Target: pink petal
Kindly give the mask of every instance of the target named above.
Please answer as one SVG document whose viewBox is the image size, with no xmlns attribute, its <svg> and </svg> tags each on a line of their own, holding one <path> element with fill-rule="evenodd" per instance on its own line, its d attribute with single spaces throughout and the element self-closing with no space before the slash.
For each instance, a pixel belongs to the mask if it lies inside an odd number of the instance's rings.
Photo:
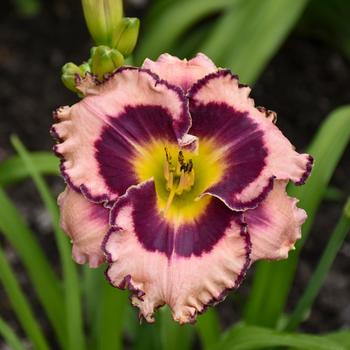
<svg viewBox="0 0 350 350">
<path fill-rule="evenodd" d="M 239 286 L 249 265 L 250 242 L 249 237 L 245 232 L 245 226 L 240 220 L 241 214 L 231 211 L 219 200 L 212 198 L 204 213 L 192 222 L 175 224 L 168 221 L 157 211 L 157 200 L 153 181 L 149 181 L 129 189 L 126 195 L 120 198 L 112 210 L 111 221 L 117 228 L 106 237 L 104 247 L 110 266 L 106 274 L 113 286 L 132 291 L 132 303 L 140 308 L 140 313 L 148 322 L 153 322 L 155 309 L 168 303 L 175 320 L 181 323 L 193 322 L 198 313 L 204 312 L 207 307 L 223 299 L 228 291 Z"/>
<path fill-rule="evenodd" d="M 155 62 L 147 58 L 144 62 L 142 68 L 148 69 L 157 74 L 163 79 L 175 85 L 181 87 L 185 92 L 198 80 L 210 73 L 218 71 L 215 65 L 206 55 L 199 53 L 195 57 L 188 61 L 186 60 L 181 60 L 178 58 L 169 54 L 162 54 Z"/>
<path fill-rule="evenodd" d="M 138 69 L 125 68 L 118 71 L 105 82 L 89 89 L 89 95 L 79 102 L 71 107 L 64 107 L 58 110 L 55 115 L 57 122 L 52 128 L 52 134 L 59 142 L 54 149 L 57 155 L 62 158 L 61 170 L 66 182 L 78 192 L 83 192 L 86 197 L 95 202 L 112 201 L 124 193 L 129 186 L 138 183 L 138 179 L 132 164 L 132 160 L 138 153 L 144 144 L 159 139 L 181 143 L 190 126 L 190 117 L 188 112 L 187 101 L 181 90 L 164 82 L 159 81 L 155 75 Z"/>
<path fill-rule="evenodd" d="M 298 200 L 294 198 L 289 197 L 285 191 L 286 185 L 286 181 L 275 181 L 273 190 L 269 194 L 265 200 L 255 209 L 245 211 L 245 219 L 248 225 L 248 231 L 251 238 L 252 246 L 252 260 L 255 261 L 261 259 L 284 259 L 288 257 L 288 252 L 293 249 L 296 241 L 301 238 L 301 226 L 307 218 L 305 211 L 296 206 Z"/>
<path fill-rule="evenodd" d="M 64 192 L 62 192 L 58 198 L 58 203 L 60 207 L 60 224 L 62 228 L 71 239 L 73 244 L 72 254 L 74 259 L 77 263 L 82 264 L 89 262 L 90 267 L 98 267 L 104 260 L 104 255 L 101 249 L 101 243 L 109 228 L 108 222 L 109 218 L 109 210 L 100 205 L 89 202 L 84 196 L 71 189 L 67 186 Z"/>
<path fill-rule="evenodd" d="M 310 155 L 297 153 L 293 146 L 275 125 L 270 117 L 260 108 L 255 108 L 253 99 L 249 98 L 250 88 L 239 84 L 238 78 L 225 69 L 207 76 L 193 85 L 188 94 L 190 102 L 190 109 L 192 120 L 191 133 L 199 138 L 199 143 L 203 140 L 209 140 L 215 144 L 221 156 L 221 160 L 225 166 L 226 172 L 221 181 L 204 192 L 219 197 L 231 208 L 237 210 L 243 210 L 256 207 L 266 196 L 272 188 L 272 182 L 274 178 L 281 180 L 291 180 L 298 184 L 303 184 L 309 175 L 312 167 L 313 160 Z"/>
</svg>

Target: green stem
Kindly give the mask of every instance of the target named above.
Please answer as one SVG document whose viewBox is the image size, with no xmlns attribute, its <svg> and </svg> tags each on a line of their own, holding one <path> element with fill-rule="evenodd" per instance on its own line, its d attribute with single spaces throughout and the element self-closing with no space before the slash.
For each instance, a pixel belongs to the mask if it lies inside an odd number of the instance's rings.
<svg viewBox="0 0 350 350">
<path fill-rule="evenodd" d="M 344 208 L 343 214 L 333 232 L 325 250 L 314 273 L 311 278 L 309 283 L 301 298 L 299 300 L 297 305 L 289 319 L 286 329 L 290 331 L 295 330 L 299 324 L 303 321 L 307 313 L 311 307 L 318 293 L 339 250 L 350 229 L 350 198 L 349 198 Z"/>
</svg>

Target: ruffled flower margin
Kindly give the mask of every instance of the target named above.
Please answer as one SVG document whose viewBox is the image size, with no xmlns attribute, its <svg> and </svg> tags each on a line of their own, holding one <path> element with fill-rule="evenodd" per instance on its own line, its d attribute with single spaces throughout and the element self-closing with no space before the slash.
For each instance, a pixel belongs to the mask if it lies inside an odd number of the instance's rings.
<svg viewBox="0 0 350 350">
<path fill-rule="evenodd" d="M 306 213 L 296 206 L 297 200 L 288 196 L 285 189 L 290 179 L 297 185 L 303 184 L 311 172 L 313 161 L 311 156 L 297 153 L 275 125 L 276 114 L 261 107 L 255 107 L 248 87 L 239 83 L 238 78 L 226 70 L 217 68 L 209 58 L 201 54 L 188 61 L 164 54 L 155 62 L 147 59 L 141 68 L 123 67 L 100 82 L 90 74 L 77 85 L 86 97 L 71 107 L 59 108 L 54 114 L 55 123 L 50 131 L 57 142 L 53 150 L 61 160 L 61 173 L 68 186 L 58 199 L 61 212 L 61 226 L 73 241 L 73 257 L 76 262 L 96 267 L 107 260 L 109 266 L 105 274 L 112 285 L 131 291 L 131 302 L 140 309 L 140 316 L 152 323 L 155 310 L 166 303 L 171 308 L 174 319 L 181 323 L 194 322 L 198 314 L 225 298 L 229 291 L 238 287 L 253 262 L 262 259 L 285 259 L 300 235 L 301 226 L 306 219 Z"/>
</svg>

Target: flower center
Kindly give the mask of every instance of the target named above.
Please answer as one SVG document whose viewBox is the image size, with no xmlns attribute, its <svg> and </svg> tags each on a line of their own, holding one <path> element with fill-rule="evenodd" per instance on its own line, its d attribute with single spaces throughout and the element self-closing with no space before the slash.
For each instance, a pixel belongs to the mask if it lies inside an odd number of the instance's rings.
<svg viewBox="0 0 350 350">
<path fill-rule="evenodd" d="M 186 161 L 182 151 L 178 151 L 178 156 L 176 161 L 174 161 L 170 153 L 168 152 L 167 147 L 164 148 L 166 157 L 164 164 L 164 175 L 166 182 L 166 188 L 169 194 L 164 212 L 166 213 L 171 205 L 176 195 L 180 196 L 184 191 L 189 191 L 194 184 L 195 176 L 192 159 Z"/>
<path fill-rule="evenodd" d="M 139 182 L 145 181 L 151 178 L 154 180 L 157 196 L 157 204 L 159 213 L 168 219 L 174 222 L 190 222 L 203 213 L 210 200 L 210 196 L 201 196 L 206 189 L 220 181 L 224 173 L 225 165 L 224 158 L 221 152 L 211 140 L 201 140 L 198 149 L 195 153 L 185 149 L 181 149 L 178 144 L 160 140 L 155 140 L 140 148 L 132 161 L 138 178 Z"/>
</svg>

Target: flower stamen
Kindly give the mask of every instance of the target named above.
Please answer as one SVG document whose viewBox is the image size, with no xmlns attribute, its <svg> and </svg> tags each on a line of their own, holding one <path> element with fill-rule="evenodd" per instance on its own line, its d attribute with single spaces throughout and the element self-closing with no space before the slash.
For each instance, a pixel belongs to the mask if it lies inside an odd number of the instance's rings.
<svg viewBox="0 0 350 350">
<path fill-rule="evenodd" d="M 164 164 L 164 175 L 166 182 L 166 189 L 170 192 L 167 201 L 164 211 L 164 214 L 166 214 L 170 207 L 176 195 L 180 196 L 184 191 L 189 191 L 194 184 L 195 176 L 192 159 L 190 159 L 186 162 L 182 151 L 178 152 L 177 162 L 175 166 L 172 162 L 172 158 L 168 151 L 166 147 L 165 148 L 166 160 Z"/>
</svg>

